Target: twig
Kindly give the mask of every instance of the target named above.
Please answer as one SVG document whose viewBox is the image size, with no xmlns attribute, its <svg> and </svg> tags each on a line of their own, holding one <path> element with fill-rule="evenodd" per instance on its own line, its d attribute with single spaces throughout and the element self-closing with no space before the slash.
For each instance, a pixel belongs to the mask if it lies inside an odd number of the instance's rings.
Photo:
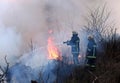
<svg viewBox="0 0 120 83">
<path fill-rule="evenodd" d="M 96 78 L 92 81 L 92 83 L 96 83 L 94 82 L 99 78 L 94 74 L 92 74 L 94 73 L 88 70 L 86 70 Z"/>
<path fill-rule="evenodd" d="M 106 71 L 106 72 L 99 76 L 97 76 L 92 72 L 88 70 L 87 70 L 90 74 L 94 76 L 95 78 L 92 82 L 92 83 L 96 83 L 94 82 L 99 78 L 100 78 L 104 75 L 110 72 L 111 71 Z"/>
</svg>

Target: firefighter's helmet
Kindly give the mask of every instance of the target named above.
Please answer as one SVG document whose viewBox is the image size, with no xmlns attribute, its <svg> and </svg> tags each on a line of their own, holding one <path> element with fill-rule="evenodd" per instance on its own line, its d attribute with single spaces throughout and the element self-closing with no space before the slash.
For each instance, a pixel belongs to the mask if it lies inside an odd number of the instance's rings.
<svg viewBox="0 0 120 83">
<path fill-rule="evenodd" d="M 75 31 L 72 31 L 72 34 L 79 34 Z"/>
<path fill-rule="evenodd" d="M 88 35 L 88 39 L 94 39 L 94 36 L 92 35 Z"/>
</svg>

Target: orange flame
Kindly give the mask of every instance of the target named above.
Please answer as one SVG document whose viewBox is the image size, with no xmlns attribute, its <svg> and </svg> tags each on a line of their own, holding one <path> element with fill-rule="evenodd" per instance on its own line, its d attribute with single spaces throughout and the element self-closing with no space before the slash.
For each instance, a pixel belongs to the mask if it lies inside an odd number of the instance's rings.
<svg viewBox="0 0 120 83">
<path fill-rule="evenodd" d="M 61 56 L 60 52 L 56 46 L 55 45 L 53 41 L 53 39 L 54 38 L 50 37 L 48 39 L 48 52 L 49 54 L 48 59 L 50 59 L 61 60 L 61 57 L 59 56 Z"/>
</svg>

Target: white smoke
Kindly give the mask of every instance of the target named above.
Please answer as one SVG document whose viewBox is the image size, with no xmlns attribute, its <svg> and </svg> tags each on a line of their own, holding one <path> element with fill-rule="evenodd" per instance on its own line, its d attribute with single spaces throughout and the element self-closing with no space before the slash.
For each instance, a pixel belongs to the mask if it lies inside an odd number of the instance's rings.
<svg viewBox="0 0 120 83">
<path fill-rule="evenodd" d="M 0 25 L 0 55 L 1 59 L 3 59 L 4 61 L 4 58 L 6 55 L 9 62 L 10 60 L 11 64 L 16 60 L 13 60 L 21 55 L 19 55 L 20 53 L 20 48 L 22 44 L 22 42 L 21 35 L 14 30 L 15 29 L 11 27 L 7 27 L 7 29 L 1 22 Z M 3 62 L 2 60 L 0 61 Z"/>
</svg>

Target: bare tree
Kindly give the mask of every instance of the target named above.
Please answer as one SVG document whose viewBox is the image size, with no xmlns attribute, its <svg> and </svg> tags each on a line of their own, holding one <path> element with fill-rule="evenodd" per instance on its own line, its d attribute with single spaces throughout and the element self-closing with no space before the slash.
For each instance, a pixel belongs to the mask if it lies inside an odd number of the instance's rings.
<svg viewBox="0 0 120 83">
<path fill-rule="evenodd" d="M 93 34 L 98 41 L 101 41 L 105 39 L 109 36 L 114 34 L 115 33 L 111 33 L 115 30 L 116 30 L 114 22 L 110 22 L 110 16 L 111 12 L 106 10 L 108 9 L 107 8 L 105 3 L 104 6 L 100 7 L 99 7 L 94 10 L 88 9 L 91 11 L 88 12 L 88 16 L 85 17 L 86 23 L 88 23 L 84 26 L 83 30 L 84 30 L 89 34 Z"/>
<path fill-rule="evenodd" d="M 8 73 L 9 65 L 8 61 L 7 60 L 6 55 L 5 58 L 6 68 L 2 68 L 4 67 L 0 66 L 0 70 L 1 71 L 0 74 L 0 83 L 5 83 L 7 74 Z"/>
</svg>

